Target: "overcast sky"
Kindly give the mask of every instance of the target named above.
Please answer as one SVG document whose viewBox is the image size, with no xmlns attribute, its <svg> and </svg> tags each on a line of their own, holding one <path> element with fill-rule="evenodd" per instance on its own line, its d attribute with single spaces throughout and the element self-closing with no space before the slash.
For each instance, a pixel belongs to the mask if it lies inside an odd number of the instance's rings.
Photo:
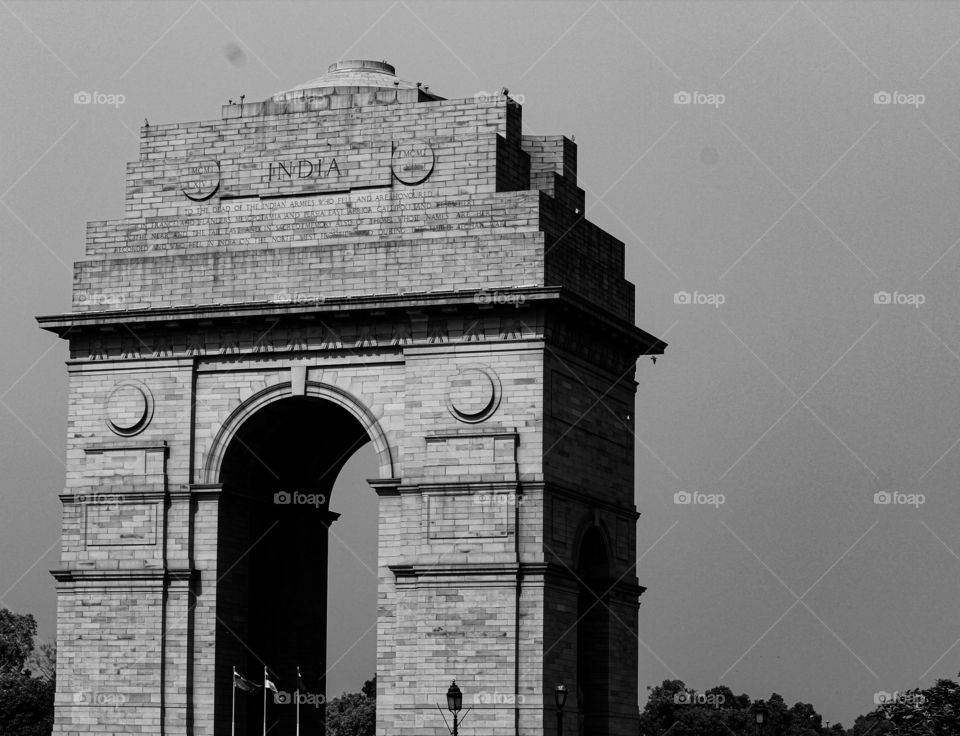
<svg viewBox="0 0 960 736">
<path fill-rule="evenodd" d="M 447 98 L 506 88 L 523 102 L 527 133 L 576 135 L 589 217 L 627 243 L 627 275 L 637 286 L 637 324 L 671 344 L 662 360 L 638 364 L 637 433 L 638 576 L 647 589 L 640 612 L 640 685 L 676 677 L 701 690 L 722 682 L 737 692 L 811 702 L 832 722 L 872 710 L 874 692 L 924 686 L 960 671 L 958 584 L 960 580 L 960 289 L 960 3 L 689 2 L 236 4 L 197 2 L 79 4 L 0 2 L 0 317 L 5 350 L 0 367 L 0 604 L 37 615 L 43 638 L 54 635 L 55 594 L 48 570 L 57 566 L 66 412 L 66 344 L 37 328 L 32 316 L 66 311 L 70 303 L 70 264 L 83 255 L 85 221 L 122 217 L 125 162 L 137 159 L 140 123 L 217 119 L 227 98 L 255 100 L 315 77 L 340 58 L 387 59 L 404 79 L 423 82 Z M 375 620 L 375 579 L 342 544 L 332 543 L 331 661 L 348 652 L 333 671 L 330 690 L 355 689 L 374 672 L 374 632 L 350 647 Z M 361 479 L 375 475 L 368 450 L 346 468 L 332 503 L 344 516 L 333 529 L 370 568 L 375 560 L 374 496 Z M 75 105 L 80 90 L 124 96 L 123 105 Z"/>
</svg>

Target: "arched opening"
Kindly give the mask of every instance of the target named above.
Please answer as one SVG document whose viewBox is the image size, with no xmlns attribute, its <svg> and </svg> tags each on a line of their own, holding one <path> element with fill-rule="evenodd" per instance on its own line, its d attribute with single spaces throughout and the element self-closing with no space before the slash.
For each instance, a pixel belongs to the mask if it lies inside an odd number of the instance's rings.
<svg viewBox="0 0 960 736">
<path fill-rule="evenodd" d="M 276 675 L 278 690 L 291 696 L 297 687 L 296 671 L 299 666 L 308 693 L 326 693 L 327 647 L 328 556 L 330 525 L 340 516 L 329 508 L 337 476 L 353 454 L 371 438 L 352 413 L 336 403 L 315 397 L 287 397 L 264 405 L 242 423 L 226 447 L 220 469 L 221 499 L 217 547 L 217 672 L 230 672 L 233 665 L 254 682 L 261 683 L 265 664 Z M 268 692 L 266 711 L 267 730 L 275 733 L 292 733 L 297 711 L 294 703 Z M 262 693 L 238 695 L 236 711 L 237 733 L 254 732 L 264 717 Z M 303 733 L 323 733 L 324 709 L 317 698 L 300 704 L 300 722 Z M 231 683 L 220 682 L 217 688 L 217 721 L 229 721 L 232 708 Z"/>
<path fill-rule="evenodd" d="M 577 702 L 579 713 L 579 734 L 591 736 L 606 736 L 607 728 L 611 683 L 609 679 L 610 614 L 605 597 L 610 581 L 610 574 L 606 547 L 603 536 L 597 527 L 590 527 L 582 537 L 577 563 L 577 575 L 580 580 L 578 591 L 577 658 Z"/>
<path fill-rule="evenodd" d="M 352 693 L 359 692 L 365 682 L 374 676 L 376 668 L 376 654 L 378 591 L 377 569 L 378 563 L 378 499 L 366 480 L 377 476 L 377 455 L 371 442 L 361 447 L 349 459 L 339 474 L 332 493 L 331 509 L 341 515 L 330 531 L 328 570 L 327 645 L 327 667 L 326 690 L 327 702 L 345 692 Z"/>
</svg>

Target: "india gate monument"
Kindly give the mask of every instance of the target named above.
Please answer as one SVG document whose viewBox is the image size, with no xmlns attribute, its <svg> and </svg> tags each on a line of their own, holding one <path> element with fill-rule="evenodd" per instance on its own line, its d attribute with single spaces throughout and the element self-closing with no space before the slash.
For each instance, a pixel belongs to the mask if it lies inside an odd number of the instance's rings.
<svg viewBox="0 0 960 736">
<path fill-rule="evenodd" d="M 424 84 L 402 81 L 388 62 L 335 62 L 323 76 L 259 102 L 230 102 L 215 121 L 143 125 L 137 160 L 127 164 L 124 217 L 87 224 L 85 256 L 74 266 L 72 311 L 39 318 L 40 326 L 69 341 L 69 408 L 61 558 L 54 572 L 58 597 L 56 735 L 145 734 L 216 736 L 259 734 L 264 708 L 270 734 L 294 734 L 294 708 L 235 688 L 234 668 L 260 688 L 265 667 L 290 684 L 299 665 L 306 680 L 322 684 L 327 667 L 328 536 L 338 523 L 328 504 L 337 474 L 356 448 L 370 441 L 379 466 L 367 489 L 378 503 L 376 647 L 377 736 L 422 736 L 448 733 L 438 707 L 453 679 L 464 694 L 464 734 L 540 736 L 556 732 L 554 688 L 566 684 L 564 735 L 637 735 L 639 582 L 634 571 L 637 518 L 634 496 L 635 369 L 638 358 L 662 353 L 666 344 L 634 325 L 634 286 L 624 277 L 624 244 L 585 219 L 575 143 L 562 135 L 528 135 L 509 92 L 446 100 Z M 303 736 L 323 733 L 323 708 L 300 709 Z M 82 693 L 123 693 L 114 702 Z"/>
</svg>

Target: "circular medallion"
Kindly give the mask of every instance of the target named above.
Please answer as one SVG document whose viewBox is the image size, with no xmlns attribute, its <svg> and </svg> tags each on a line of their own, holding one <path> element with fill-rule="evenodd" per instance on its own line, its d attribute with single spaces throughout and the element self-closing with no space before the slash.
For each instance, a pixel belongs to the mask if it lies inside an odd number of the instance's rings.
<svg viewBox="0 0 960 736">
<path fill-rule="evenodd" d="M 180 178 L 181 192 L 190 200 L 199 202 L 208 200 L 219 190 L 221 174 L 219 161 L 204 157 L 189 160 L 183 167 Z"/>
<path fill-rule="evenodd" d="M 501 391 L 499 378 L 491 369 L 481 365 L 469 365 L 461 368 L 451 379 L 447 397 L 447 406 L 455 418 L 463 422 L 474 423 L 483 421 L 493 414 L 499 406 Z"/>
<path fill-rule="evenodd" d="M 393 173 L 397 180 L 407 185 L 416 185 L 425 181 L 432 173 L 435 163 L 435 153 L 429 142 L 418 140 L 394 141 L 391 164 Z"/>
<path fill-rule="evenodd" d="M 152 396 L 145 385 L 135 382 L 126 382 L 114 388 L 107 398 L 105 405 L 105 412 L 107 425 L 114 433 L 124 436 L 130 436 L 139 433 L 148 425 L 151 418 L 153 405 Z"/>
</svg>

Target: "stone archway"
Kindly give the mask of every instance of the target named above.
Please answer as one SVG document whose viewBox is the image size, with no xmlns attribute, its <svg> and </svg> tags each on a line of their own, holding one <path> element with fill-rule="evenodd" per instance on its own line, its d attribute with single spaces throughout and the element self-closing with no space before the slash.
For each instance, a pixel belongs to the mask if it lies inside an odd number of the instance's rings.
<svg viewBox="0 0 960 736">
<path fill-rule="evenodd" d="M 216 645 L 218 660 L 239 665 L 242 672 L 259 674 L 267 664 L 279 677 L 282 691 L 294 691 L 296 667 L 300 667 L 312 693 L 325 693 L 329 527 L 339 515 L 329 510 L 332 488 L 341 468 L 357 449 L 371 440 L 366 427 L 341 404 L 323 397 L 289 395 L 259 404 L 254 412 L 247 411 L 226 444 L 219 470 L 222 487 L 218 542 L 217 621 Z M 266 711 L 267 729 L 288 732 L 293 726 L 296 709 L 270 695 Z M 301 727 L 308 733 L 323 733 L 323 707 L 301 707 Z M 262 704 L 258 699 L 244 699 L 237 726 L 260 722 Z M 231 705 L 230 679 L 221 676 L 216 690 L 217 721 Z M 231 668 L 223 666 L 217 669 L 225 673 Z"/>
<path fill-rule="evenodd" d="M 593 541 L 580 547 L 574 523 L 589 516 L 606 530 L 605 574 L 618 581 L 610 593 L 610 611 L 635 636 L 640 589 L 633 570 L 635 531 L 633 431 L 637 357 L 662 354 L 666 344 L 634 325 L 634 286 L 624 277 L 625 245 L 585 219 L 575 143 L 561 135 L 525 135 L 520 105 L 506 94 L 446 100 L 419 83 L 403 82 L 384 61 L 343 60 L 318 79 L 262 101 L 226 105 L 219 119 L 141 127 L 139 158 L 128 166 L 124 217 L 89 223 L 85 255 L 75 266 L 73 310 L 39 320 L 70 343 L 70 392 L 58 609 L 56 734 L 139 732 L 156 736 L 226 736 L 232 667 L 265 658 L 275 670 L 324 658 L 323 643 L 306 629 L 325 615 L 318 577 L 325 574 L 326 544 L 313 542 L 332 518 L 322 504 L 299 516 L 272 496 L 282 492 L 321 493 L 352 445 L 368 436 L 377 454 L 377 734 L 419 736 L 445 732 L 435 705 L 453 678 L 463 688 L 473 727 L 495 736 L 545 733 L 552 687 L 576 675 L 577 568 L 601 570 Z M 637 647 L 611 648 L 606 673 L 619 684 L 605 705 L 611 736 L 636 734 Z M 113 707 L 79 696 L 109 692 Z M 587 573 L 586 590 L 598 589 L 601 573 Z"/>
<path fill-rule="evenodd" d="M 206 455 L 200 482 L 206 484 L 220 483 L 221 468 L 227 448 L 244 422 L 263 407 L 294 395 L 292 381 L 283 381 L 255 393 L 232 410 L 220 426 Z M 378 460 L 379 476 L 382 480 L 395 477 L 394 453 L 386 434 L 373 412 L 362 402 L 340 387 L 315 381 L 304 381 L 302 396 L 323 399 L 344 409 L 363 427 L 373 444 Z"/>
</svg>

